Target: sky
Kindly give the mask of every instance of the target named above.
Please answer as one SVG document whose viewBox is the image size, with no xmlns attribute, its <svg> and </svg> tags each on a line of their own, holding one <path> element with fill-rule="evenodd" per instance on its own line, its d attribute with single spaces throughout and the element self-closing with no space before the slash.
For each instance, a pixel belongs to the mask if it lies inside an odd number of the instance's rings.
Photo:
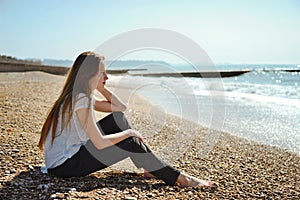
<svg viewBox="0 0 300 200">
<path fill-rule="evenodd" d="M 113 0 L 107 1 L 97 0 L 93 1 L 61 0 L 48 0 L 43 1 L 37 0 L 0 0 L 0 54 L 21 58 L 38 58 L 69 59 L 73 60 L 83 51 L 95 49 L 104 42 L 116 35 L 132 30 L 146 28 L 155 28 L 171 30 L 182 34 L 195 42 L 202 47 L 211 59 L 216 63 L 251 63 L 300 64 L 300 0 L 212 0 L 208 1 L 198 0 Z M 126 57 L 132 59 L 155 59 L 160 57 L 154 53 L 144 51 L 144 54 L 133 54 Z M 168 55 L 160 55 L 163 57 Z"/>
</svg>

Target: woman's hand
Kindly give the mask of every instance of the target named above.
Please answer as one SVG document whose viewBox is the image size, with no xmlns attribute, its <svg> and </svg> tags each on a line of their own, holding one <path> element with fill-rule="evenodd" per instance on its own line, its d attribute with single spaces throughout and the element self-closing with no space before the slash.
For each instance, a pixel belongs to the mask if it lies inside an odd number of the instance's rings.
<svg viewBox="0 0 300 200">
<path fill-rule="evenodd" d="M 103 82 L 99 81 L 97 86 L 97 90 L 101 93 L 105 90 L 105 84 Z"/>
<path fill-rule="evenodd" d="M 131 136 L 136 137 L 141 141 L 144 142 L 144 140 L 141 134 L 136 130 L 130 129 L 126 129 L 128 130 L 123 131 L 130 136 L 131 138 Z"/>
<path fill-rule="evenodd" d="M 105 88 L 106 80 L 107 82 L 108 78 L 105 68 L 101 70 L 103 71 L 99 73 L 101 73 L 100 76 L 97 87 L 97 90 L 102 93 L 102 92 Z"/>
</svg>

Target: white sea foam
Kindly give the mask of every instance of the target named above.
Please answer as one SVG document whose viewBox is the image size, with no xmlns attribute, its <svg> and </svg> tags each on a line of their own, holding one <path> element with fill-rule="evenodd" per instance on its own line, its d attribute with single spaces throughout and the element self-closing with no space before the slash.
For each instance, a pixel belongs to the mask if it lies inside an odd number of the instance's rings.
<svg viewBox="0 0 300 200">
<path fill-rule="evenodd" d="M 225 95 L 225 97 L 232 98 L 243 101 L 249 100 L 257 102 L 268 103 L 273 103 L 298 107 L 300 106 L 300 88 L 295 86 L 287 86 L 264 84 L 239 83 L 227 82 L 222 81 L 222 79 L 217 80 L 215 79 L 184 78 L 160 77 L 157 78 L 149 77 L 146 78 L 137 76 L 135 77 L 127 76 L 123 77 L 119 76 L 113 76 L 109 82 L 109 84 L 117 86 L 118 85 L 123 87 L 134 88 L 144 87 L 148 90 L 156 90 L 152 92 L 165 92 L 167 88 L 169 90 L 174 90 L 181 93 L 193 93 L 196 95 L 208 96 L 212 94 L 217 95 Z M 164 95 L 163 93 L 159 95 Z"/>
<path fill-rule="evenodd" d="M 244 101 L 248 100 L 256 102 L 267 103 L 273 103 L 291 106 L 299 108 L 300 106 L 300 87 L 292 86 L 287 86 L 264 84 L 239 83 L 233 82 L 225 82 L 221 79 L 217 80 L 211 79 L 189 78 L 160 77 L 143 77 L 135 76 L 137 77 L 127 76 L 112 76 L 108 82 L 111 85 L 116 86 L 120 86 L 134 89 L 138 88 L 141 90 L 146 90 L 149 92 L 161 92 L 162 97 L 166 90 L 176 93 L 184 93 L 198 95 L 202 96 L 221 95 L 227 98 L 234 98 L 238 100 Z"/>
</svg>

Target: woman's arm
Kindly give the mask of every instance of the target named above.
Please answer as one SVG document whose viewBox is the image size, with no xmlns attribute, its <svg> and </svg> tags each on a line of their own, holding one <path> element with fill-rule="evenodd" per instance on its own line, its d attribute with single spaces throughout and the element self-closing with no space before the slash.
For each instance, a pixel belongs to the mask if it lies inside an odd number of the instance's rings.
<svg viewBox="0 0 300 200">
<path fill-rule="evenodd" d="M 105 112 L 115 112 L 119 111 L 122 112 L 126 110 L 126 105 L 111 91 L 108 88 L 104 87 L 98 87 L 97 90 L 107 99 L 105 100 L 96 100 L 95 105 L 95 109 L 96 111 Z"/>
<path fill-rule="evenodd" d="M 91 141 L 97 149 L 102 149 L 111 146 L 120 142 L 128 138 L 129 137 L 134 136 L 138 138 L 143 141 L 143 139 L 137 131 L 130 129 L 114 134 L 106 135 L 103 136 L 99 130 L 93 117 L 91 109 L 86 108 L 82 108 L 78 110 L 77 109 L 76 113 L 83 128 L 87 134 Z"/>
</svg>

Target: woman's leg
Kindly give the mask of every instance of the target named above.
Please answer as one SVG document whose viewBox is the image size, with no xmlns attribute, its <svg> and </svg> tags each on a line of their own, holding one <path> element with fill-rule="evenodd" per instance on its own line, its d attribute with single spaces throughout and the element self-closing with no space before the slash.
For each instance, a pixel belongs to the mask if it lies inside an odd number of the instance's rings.
<svg viewBox="0 0 300 200">
<path fill-rule="evenodd" d="M 134 164 L 139 168 L 143 168 L 158 178 L 162 179 L 167 183 L 171 185 L 175 184 L 180 172 L 169 166 L 164 162 L 157 158 L 145 144 L 135 137 L 131 137 L 111 147 L 101 150 L 97 150 L 91 142 L 86 145 L 87 149 L 102 163 L 104 163 L 107 167 L 125 158 L 130 157 Z M 112 134 L 126 130 L 131 128 L 128 122 L 123 113 L 119 112 L 115 112 L 100 120 L 97 124 L 103 135 Z"/>
<path fill-rule="evenodd" d="M 99 129 L 103 135 L 107 135 L 116 133 L 129 129 L 131 129 L 131 127 L 128 121 L 122 112 L 113 112 L 96 123 Z"/>
<path fill-rule="evenodd" d="M 114 145 L 104 149 L 99 150 L 94 146 L 90 140 L 83 146 L 80 149 L 76 154 L 61 165 L 53 169 L 50 169 L 49 172 L 57 176 L 63 177 L 84 176 L 112 165 L 128 157 L 130 157 L 134 164 L 139 168 L 143 168 L 158 178 L 173 186 L 176 182 L 180 172 L 169 166 L 155 156 L 145 144 L 135 137 L 130 137 Z M 128 122 L 122 113 L 117 112 L 110 115 L 99 121 L 97 124 L 103 134 L 111 134 L 125 130 L 130 128 Z"/>
<path fill-rule="evenodd" d="M 81 146 L 80 150 L 74 155 L 72 157 L 68 159 L 62 164 L 57 167 L 50 169 L 48 169 L 48 172 L 53 175 L 64 178 L 77 177 L 85 176 L 93 172 L 97 171 L 97 169 L 102 169 L 107 167 L 107 166 L 97 160 L 85 147 L 86 146 Z"/>
<path fill-rule="evenodd" d="M 176 183 L 182 187 L 191 186 L 196 186 L 211 187 L 215 185 L 210 181 L 202 180 L 186 174 L 180 172 L 169 166 L 165 163 L 156 157 L 145 144 L 136 138 L 132 138 L 115 145 L 121 148 L 115 151 L 120 151 L 120 149 L 124 149 L 119 154 L 120 158 L 125 151 L 131 152 L 135 152 L 128 156 L 125 152 L 124 158 L 129 156 L 137 167 L 143 167 L 146 172 L 146 176 L 151 177 L 151 174 L 163 180 L 168 184 L 172 185 Z M 119 112 L 115 112 L 100 120 L 97 124 L 99 128 L 103 134 L 111 134 L 126 130 L 131 128 L 128 122 L 123 113 Z M 107 164 L 109 165 L 114 164 L 117 160 L 110 160 Z M 108 155 L 112 155 L 116 152 L 111 152 L 107 152 Z M 135 140 L 133 143 L 138 145 L 127 144 L 133 142 L 130 140 Z M 108 156 L 109 158 L 115 156 Z M 107 157 L 104 154 L 103 157 Z M 149 175 L 149 171 L 151 172 Z M 100 155 L 101 154 L 95 154 Z"/>
<path fill-rule="evenodd" d="M 66 161 L 61 165 L 52 169 L 48 169 L 49 173 L 53 174 L 53 175 L 66 178 L 69 177 L 77 177 L 84 176 L 96 171 L 107 167 L 108 165 L 103 164 L 90 153 L 85 146 L 82 146 L 78 152 Z M 97 121 L 97 125 L 100 130 L 103 134 L 111 134 L 119 132 L 123 130 L 129 129 L 130 127 L 127 120 L 123 115 L 123 113 L 117 112 L 109 115 L 98 122 Z M 93 144 L 88 144 L 90 150 L 92 145 Z"/>
<path fill-rule="evenodd" d="M 210 187 L 212 186 L 212 182 L 201 180 L 196 178 L 179 172 L 179 171 L 168 165 L 156 157 L 145 144 L 135 137 L 130 137 L 113 146 L 100 150 L 97 149 L 89 140 L 86 145 L 81 147 L 79 151 L 74 156 L 58 167 L 57 167 L 48 171 L 56 176 L 65 177 L 84 176 L 116 163 L 130 156 L 131 159 L 138 168 L 142 167 L 158 178 L 170 185 L 175 185 L 176 183 L 183 187 L 188 186 L 201 186 Z M 113 113 L 97 123 L 99 127 L 103 131 L 107 132 L 102 134 L 112 134 L 130 128 L 130 127 L 126 119 L 122 113 Z"/>
</svg>

